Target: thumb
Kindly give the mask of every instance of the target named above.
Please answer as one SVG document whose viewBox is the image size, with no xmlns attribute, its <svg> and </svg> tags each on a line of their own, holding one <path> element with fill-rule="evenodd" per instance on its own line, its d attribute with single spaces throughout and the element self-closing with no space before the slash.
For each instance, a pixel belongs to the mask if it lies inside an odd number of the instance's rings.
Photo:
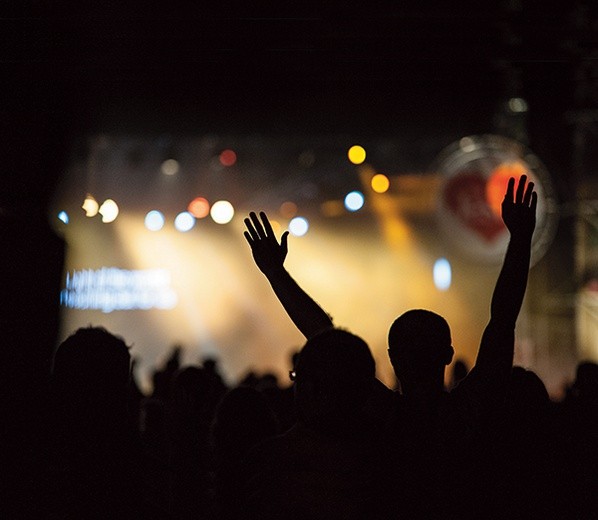
<svg viewBox="0 0 598 520">
<path fill-rule="evenodd" d="M 281 237 L 281 248 L 284 255 L 286 255 L 288 251 L 288 239 L 289 231 L 285 231 Z"/>
</svg>

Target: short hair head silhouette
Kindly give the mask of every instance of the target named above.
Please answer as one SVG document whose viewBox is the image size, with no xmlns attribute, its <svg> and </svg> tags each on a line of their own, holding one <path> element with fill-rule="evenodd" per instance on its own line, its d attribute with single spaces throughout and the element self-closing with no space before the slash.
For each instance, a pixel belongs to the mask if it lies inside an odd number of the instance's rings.
<svg viewBox="0 0 598 520">
<path fill-rule="evenodd" d="M 54 358 L 54 365 L 53 376 L 55 388 L 58 394 L 69 401 L 101 408 L 113 406 L 117 404 L 126 403 L 128 385 L 130 374 L 130 355 L 128 347 L 123 340 L 115 336 L 102 327 L 88 327 L 79 329 L 73 334 L 60 344 Z"/>
<path fill-rule="evenodd" d="M 397 318 L 391 326 L 388 337 L 389 351 L 389 356 L 396 374 L 401 384 L 405 385 L 405 379 L 409 379 L 410 374 L 417 374 L 418 379 L 427 378 L 432 378 L 438 381 L 444 373 L 444 367 L 452 361 L 454 352 L 449 325 L 443 317 L 429 310 L 415 309 L 406 312 Z"/>
</svg>

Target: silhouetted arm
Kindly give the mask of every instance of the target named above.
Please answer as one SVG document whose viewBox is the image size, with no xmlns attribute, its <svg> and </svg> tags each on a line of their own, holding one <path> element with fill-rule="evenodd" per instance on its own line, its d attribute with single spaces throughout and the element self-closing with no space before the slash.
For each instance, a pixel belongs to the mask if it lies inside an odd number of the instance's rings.
<svg viewBox="0 0 598 520">
<path fill-rule="evenodd" d="M 514 332 L 516 321 L 522 305 L 527 283 L 531 252 L 531 243 L 536 221 L 537 194 L 533 190 L 533 183 L 526 184 L 527 178 L 524 174 L 520 179 L 516 192 L 514 193 L 515 179 L 510 178 L 502 207 L 502 218 L 510 233 L 510 239 L 501 270 L 493 294 L 491 304 L 491 317 L 483 335 L 475 367 L 477 372 L 483 371 L 485 378 L 500 379 L 507 377 L 512 366 L 514 347 Z"/>
<path fill-rule="evenodd" d="M 248 218 L 244 220 L 247 230 L 244 235 L 250 246 L 255 263 L 269 281 L 276 295 L 291 319 L 304 336 L 308 339 L 318 333 L 333 326 L 332 319 L 296 282 L 284 268 L 284 263 L 288 250 L 288 230 L 282 234 L 280 245 L 275 236 L 270 223 L 265 213 L 260 211 L 261 223 L 255 213 L 251 212 Z"/>
</svg>

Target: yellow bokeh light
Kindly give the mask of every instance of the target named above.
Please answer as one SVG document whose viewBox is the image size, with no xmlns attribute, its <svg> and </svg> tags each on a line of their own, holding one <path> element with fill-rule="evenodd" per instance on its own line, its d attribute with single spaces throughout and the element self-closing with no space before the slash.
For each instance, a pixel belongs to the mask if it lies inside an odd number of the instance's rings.
<svg viewBox="0 0 598 520">
<path fill-rule="evenodd" d="M 388 190 L 390 186 L 390 182 L 388 178 L 383 174 L 377 174 L 372 177 L 371 182 L 371 186 L 374 191 L 378 193 L 383 193 Z"/>
<path fill-rule="evenodd" d="M 362 164 L 365 160 L 366 156 L 366 152 L 364 148 L 358 145 L 353 145 L 348 151 L 348 157 L 351 163 L 358 165 L 358 164 Z"/>
</svg>

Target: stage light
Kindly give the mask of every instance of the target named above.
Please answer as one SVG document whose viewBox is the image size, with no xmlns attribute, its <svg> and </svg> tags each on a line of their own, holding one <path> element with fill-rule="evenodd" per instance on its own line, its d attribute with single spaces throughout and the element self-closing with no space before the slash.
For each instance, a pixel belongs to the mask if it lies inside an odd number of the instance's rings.
<svg viewBox="0 0 598 520">
<path fill-rule="evenodd" d="M 383 174 L 377 174 L 372 177 L 371 182 L 371 186 L 373 190 L 378 193 L 383 193 L 388 190 L 390 186 L 390 182 L 388 178 Z"/>
<path fill-rule="evenodd" d="M 348 151 L 348 157 L 351 163 L 358 165 L 364 163 L 366 156 L 366 152 L 364 148 L 358 145 L 353 145 Z"/>
<path fill-rule="evenodd" d="M 219 156 L 220 163 L 224 166 L 231 166 L 235 164 L 237 159 L 236 153 L 233 150 L 227 149 L 221 152 Z"/>
<path fill-rule="evenodd" d="M 309 224 L 307 220 L 303 217 L 295 217 L 290 221 L 289 226 L 289 230 L 291 234 L 297 237 L 300 237 L 306 234 L 309 228 Z"/>
<path fill-rule="evenodd" d="M 204 218 L 210 213 L 210 208 L 209 203 L 206 198 L 201 197 L 197 197 L 190 202 L 187 209 L 194 217 L 199 219 Z"/>
<path fill-rule="evenodd" d="M 174 223 L 176 229 L 181 232 L 186 232 L 190 230 L 194 227 L 195 223 L 195 218 L 191 213 L 187 212 L 180 212 L 176 217 Z"/>
<path fill-rule="evenodd" d="M 434 264 L 433 271 L 433 275 L 434 283 L 437 289 L 444 291 L 448 290 L 451 284 L 452 278 L 451 266 L 448 260 L 444 258 L 439 258 Z"/>
<path fill-rule="evenodd" d="M 283 217 L 288 219 L 292 218 L 297 214 L 298 208 L 296 204 L 290 201 L 288 201 L 283 203 L 280 207 L 280 213 Z"/>
<path fill-rule="evenodd" d="M 63 222 L 64 224 L 68 224 L 69 222 L 69 217 L 66 211 L 62 210 L 64 211 L 60 211 L 57 216 L 59 220 Z"/>
<path fill-rule="evenodd" d="M 119 208 L 115 201 L 111 199 L 106 199 L 99 209 L 99 212 L 102 216 L 102 222 L 106 223 L 110 223 L 114 221 L 117 217 L 119 213 Z"/>
<path fill-rule="evenodd" d="M 514 113 L 523 113 L 528 111 L 528 105 L 525 99 L 519 97 L 509 98 L 508 104 L 509 110 Z"/>
<path fill-rule="evenodd" d="M 168 176 L 172 176 L 177 174 L 179 170 L 179 162 L 174 159 L 168 159 L 163 162 L 161 166 L 161 170 L 163 174 Z"/>
<path fill-rule="evenodd" d="M 363 207 L 364 203 L 364 197 L 362 193 L 358 191 L 352 191 L 345 196 L 344 203 L 346 209 L 353 212 L 357 211 Z"/>
<path fill-rule="evenodd" d="M 225 224 L 229 223 L 232 219 L 234 215 L 234 209 L 231 203 L 225 200 L 221 200 L 214 203 L 210 211 L 210 215 L 214 221 L 219 224 Z"/>
<path fill-rule="evenodd" d="M 153 210 L 148 212 L 145 218 L 145 226 L 148 230 L 153 231 L 158 231 L 162 229 L 164 225 L 165 221 L 164 215 L 159 211 Z"/>
<path fill-rule="evenodd" d="M 97 215 L 99 209 L 99 205 L 93 196 L 88 193 L 81 207 L 84 209 L 87 217 L 93 217 Z"/>
</svg>

